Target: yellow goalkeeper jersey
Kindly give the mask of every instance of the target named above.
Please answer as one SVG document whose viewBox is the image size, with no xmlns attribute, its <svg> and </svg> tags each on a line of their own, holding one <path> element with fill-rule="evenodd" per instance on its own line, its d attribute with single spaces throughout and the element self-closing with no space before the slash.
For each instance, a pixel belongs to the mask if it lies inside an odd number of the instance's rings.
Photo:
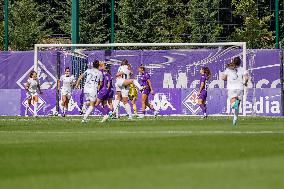
<svg viewBox="0 0 284 189">
<path fill-rule="evenodd" d="M 130 84 L 129 92 L 129 96 L 136 97 L 137 99 L 138 95 L 138 91 L 136 87 L 135 88 L 134 84 Z"/>
</svg>

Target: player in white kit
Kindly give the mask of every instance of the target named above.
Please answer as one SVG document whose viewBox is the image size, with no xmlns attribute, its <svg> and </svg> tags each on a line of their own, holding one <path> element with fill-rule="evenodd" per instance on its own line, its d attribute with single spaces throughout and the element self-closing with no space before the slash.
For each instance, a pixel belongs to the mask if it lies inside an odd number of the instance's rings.
<svg viewBox="0 0 284 189">
<path fill-rule="evenodd" d="M 102 72 L 98 69 L 99 67 L 99 61 L 97 60 L 96 59 L 93 63 L 93 68 L 88 69 L 81 75 L 79 77 L 77 81 L 76 88 L 79 88 L 80 82 L 83 78 L 87 78 L 86 79 L 84 87 L 84 93 L 86 98 L 89 99 L 90 103 L 90 105 L 84 115 L 82 121 L 83 123 L 87 122 L 87 118 L 91 113 L 93 110 L 95 106 L 95 103 L 97 98 L 97 94 L 99 90 L 102 85 L 103 77 Z"/>
<path fill-rule="evenodd" d="M 35 118 L 37 116 L 38 96 L 38 91 L 40 94 L 42 93 L 40 88 L 40 84 L 38 79 L 37 77 L 37 73 L 35 71 L 31 71 L 30 75 L 25 87 L 27 91 L 27 95 L 28 105 L 25 110 L 25 116 L 28 116 L 28 110 L 33 100 L 34 112 L 33 110 Z"/>
<path fill-rule="evenodd" d="M 120 101 L 122 101 L 127 114 L 129 115 L 129 119 L 132 119 L 132 114 L 130 105 L 128 104 L 129 86 L 129 85 L 133 83 L 139 90 L 143 90 L 143 87 L 140 85 L 138 81 L 134 79 L 130 79 L 130 77 L 132 74 L 131 67 L 126 59 L 125 58 L 122 62 L 121 66 L 118 69 L 118 71 L 116 75 L 116 85 L 115 83 L 117 95 L 117 99 L 114 103 L 114 112 L 118 109 L 120 105 Z"/>
<path fill-rule="evenodd" d="M 67 110 L 68 112 L 68 107 L 69 101 L 72 95 L 72 89 L 76 83 L 76 80 L 74 76 L 72 75 L 70 75 L 70 69 L 71 68 L 67 67 L 65 69 L 65 74 L 60 77 L 60 80 L 58 80 L 58 90 L 60 90 L 60 85 L 62 81 L 61 93 L 62 107 L 62 116 L 65 117 L 66 113 Z"/>
<path fill-rule="evenodd" d="M 248 74 L 246 70 L 242 67 L 240 66 L 241 64 L 241 60 L 239 57 L 235 57 L 232 62 L 226 65 L 226 68 L 222 76 L 222 79 L 227 81 L 228 98 L 230 99 L 231 108 L 233 109 L 234 115 L 233 121 L 233 125 L 236 125 L 237 123 L 239 111 L 239 106 L 244 94 L 244 86 L 246 86 L 248 81 Z"/>
</svg>

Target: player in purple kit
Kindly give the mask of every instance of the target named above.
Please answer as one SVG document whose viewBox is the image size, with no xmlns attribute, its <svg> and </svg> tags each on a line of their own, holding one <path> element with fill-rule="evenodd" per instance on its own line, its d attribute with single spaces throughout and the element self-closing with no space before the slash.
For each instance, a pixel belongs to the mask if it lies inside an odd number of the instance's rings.
<svg viewBox="0 0 284 189">
<path fill-rule="evenodd" d="M 210 80 L 211 74 L 211 73 L 208 67 L 202 67 L 200 70 L 201 77 L 200 81 L 200 85 L 198 95 L 198 103 L 201 109 L 203 114 L 203 118 L 207 118 L 207 113 L 206 100 L 207 96 L 208 82 L 209 78 Z"/>
<path fill-rule="evenodd" d="M 154 111 L 154 116 L 156 117 L 158 113 L 153 107 L 153 105 L 149 103 L 149 101 L 148 97 L 150 93 L 153 95 L 154 95 L 154 91 L 152 87 L 151 81 L 150 80 L 150 76 L 145 70 L 145 66 L 142 64 L 141 64 L 138 69 L 139 73 L 141 74 L 140 79 L 141 86 L 145 88 L 144 89 L 142 92 L 141 102 L 142 104 L 142 115 L 137 118 L 144 118 L 145 116 L 145 111 L 147 106 L 152 110 Z"/>
<path fill-rule="evenodd" d="M 105 68 L 106 72 L 107 72 L 108 84 L 108 93 L 107 97 L 106 102 L 109 106 L 110 110 L 113 111 L 113 103 L 112 103 L 114 96 L 114 90 L 112 80 L 113 82 L 113 78 L 111 74 L 111 70 L 110 70 L 111 68 L 110 64 L 107 64 Z"/>
</svg>

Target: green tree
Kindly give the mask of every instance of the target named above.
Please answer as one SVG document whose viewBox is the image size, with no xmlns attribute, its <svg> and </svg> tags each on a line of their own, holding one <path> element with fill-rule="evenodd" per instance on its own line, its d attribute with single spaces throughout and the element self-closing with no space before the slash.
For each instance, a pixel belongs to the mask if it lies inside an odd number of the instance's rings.
<svg viewBox="0 0 284 189">
<path fill-rule="evenodd" d="M 4 22 L 2 21 L 0 21 L 0 34 L 1 32 L 0 39 L 0 51 L 3 51 L 4 49 L 4 35 L 3 37 L 4 31 Z"/>
<path fill-rule="evenodd" d="M 45 24 L 45 16 L 44 12 L 40 11 L 40 6 L 32 0 L 20 0 L 11 5 L 10 10 L 9 29 L 10 41 L 10 45 L 13 50 L 28 50 L 33 49 L 33 45 L 40 42 L 41 39 L 46 36 L 51 32 L 44 28 Z"/>
<path fill-rule="evenodd" d="M 205 0 L 201 1 L 197 0 L 175 0 L 177 1 L 169 0 L 142 0 L 138 1 L 126 0 L 120 0 L 118 6 L 117 14 L 118 18 L 117 34 L 116 39 L 119 42 L 215 42 L 220 35 L 222 29 L 217 22 L 217 8 L 220 0 Z"/>
<path fill-rule="evenodd" d="M 264 15 L 260 17 L 258 14 L 258 7 L 255 1 L 256 0 L 232 0 L 232 4 L 235 9 L 234 14 L 236 16 L 241 16 L 243 20 L 243 27 L 241 28 L 236 28 L 235 32 L 232 35 L 232 39 L 235 41 L 242 41 L 247 42 L 248 49 L 249 48 L 269 48 L 274 46 L 274 40 L 273 33 L 270 29 L 269 22 L 273 16 L 266 13 L 268 15 Z"/>
<path fill-rule="evenodd" d="M 108 25 L 109 19 L 109 11 L 106 10 L 109 8 L 109 2 L 106 0 L 80 0 L 80 11 L 79 15 L 80 27 L 80 43 L 104 43 L 109 40 L 109 29 Z M 53 33 L 69 35 L 71 36 L 71 0 L 54 0 L 50 6 L 48 15 L 49 15 L 48 21 L 50 28 L 52 28 Z"/>
</svg>

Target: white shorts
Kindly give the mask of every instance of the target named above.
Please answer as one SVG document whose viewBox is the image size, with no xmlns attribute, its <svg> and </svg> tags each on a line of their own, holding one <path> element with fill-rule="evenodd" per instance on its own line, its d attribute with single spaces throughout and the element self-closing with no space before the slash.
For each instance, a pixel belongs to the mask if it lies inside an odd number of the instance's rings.
<svg viewBox="0 0 284 189">
<path fill-rule="evenodd" d="M 245 90 L 238 89 L 228 89 L 228 98 L 230 99 L 235 98 L 239 98 L 237 99 L 241 100 L 243 99 L 244 91 Z"/>
<path fill-rule="evenodd" d="M 70 99 L 72 95 L 72 92 L 68 90 L 61 90 L 61 96 L 67 96 L 68 99 Z"/>
<path fill-rule="evenodd" d="M 129 95 L 129 88 L 123 88 L 122 90 L 121 88 L 121 93 L 122 97 L 128 97 Z"/>
<path fill-rule="evenodd" d="M 120 88 L 124 87 L 123 86 L 123 82 L 126 80 L 122 78 L 117 78 L 116 81 L 116 86 Z"/>
<path fill-rule="evenodd" d="M 36 92 L 28 92 L 26 93 L 27 99 L 32 99 L 34 97 L 38 96 L 38 93 Z"/>
<path fill-rule="evenodd" d="M 115 87 L 117 92 L 121 92 L 121 88 L 116 84 L 118 83 L 115 83 Z"/>
<path fill-rule="evenodd" d="M 88 101 L 95 102 L 97 98 L 97 91 L 95 90 L 84 90 L 84 94 L 86 101 Z"/>
</svg>

